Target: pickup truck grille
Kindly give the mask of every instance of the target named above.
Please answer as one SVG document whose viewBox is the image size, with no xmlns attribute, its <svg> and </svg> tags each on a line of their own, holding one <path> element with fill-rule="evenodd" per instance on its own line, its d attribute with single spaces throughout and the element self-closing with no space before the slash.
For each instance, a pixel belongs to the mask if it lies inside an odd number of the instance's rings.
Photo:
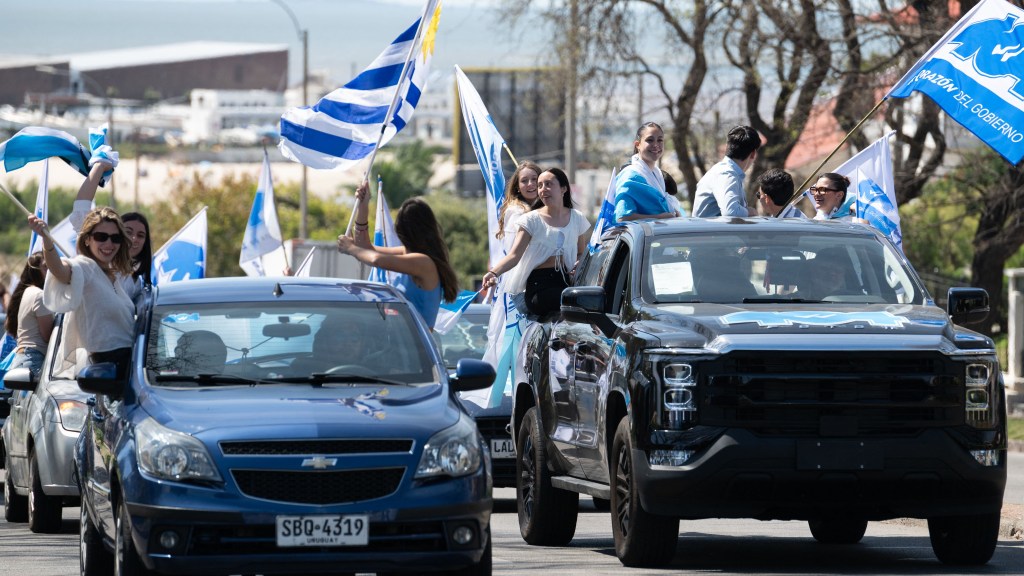
<svg viewBox="0 0 1024 576">
<path fill-rule="evenodd" d="M 702 366 L 700 397 L 700 422 L 705 425 L 739 427 L 768 435 L 827 436 L 912 435 L 926 428 L 956 425 L 964 423 L 964 399 L 963 367 L 936 353 L 859 353 L 840 351 L 779 352 L 775 351 L 744 351 L 732 353 Z"/>
</svg>

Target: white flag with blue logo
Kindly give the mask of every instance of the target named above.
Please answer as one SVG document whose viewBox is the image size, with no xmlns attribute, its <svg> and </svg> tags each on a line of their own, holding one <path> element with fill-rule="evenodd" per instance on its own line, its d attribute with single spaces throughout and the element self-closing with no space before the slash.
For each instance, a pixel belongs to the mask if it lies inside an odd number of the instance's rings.
<svg viewBox="0 0 1024 576">
<path fill-rule="evenodd" d="M 451 328 L 455 326 L 463 313 L 476 298 L 480 292 L 474 292 L 462 289 L 454 302 L 447 302 L 442 300 L 434 325 L 434 331 L 443 334 L 448 332 Z"/>
<path fill-rule="evenodd" d="M 48 158 L 43 160 L 42 169 L 42 173 L 37 192 L 37 197 L 33 214 L 44 222 L 48 222 L 48 180 L 49 164 Z M 31 233 L 30 244 L 28 252 L 29 257 L 35 252 L 44 250 L 43 242 L 43 238 L 33 230 Z"/>
<path fill-rule="evenodd" d="M 242 241 L 239 264 L 248 276 L 266 276 L 262 261 L 264 255 L 283 248 L 282 236 L 276 211 L 272 179 L 268 154 L 265 149 L 262 168 L 249 218 Z"/>
<path fill-rule="evenodd" d="M 927 95 L 949 115 L 1015 165 L 1024 157 L 1024 29 L 1024 11 L 1003 0 L 983 0 L 957 22 L 910 70 L 889 92 L 885 97 L 904 98 L 917 91 Z"/>
<path fill-rule="evenodd" d="M 74 257 L 77 253 L 76 244 L 77 234 L 70 220 L 70 216 L 65 218 L 55 226 L 51 227 L 49 232 L 54 241 L 58 251 L 63 256 L 69 258 Z M 65 255 L 60 247 L 65 247 L 72 252 Z M 37 251 L 43 250 L 41 242 L 40 243 Z"/>
<path fill-rule="evenodd" d="M 505 141 L 497 129 L 479 94 L 469 79 L 459 67 L 455 66 L 456 80 L 463 119 L 487 188 L 486 202 L 488 213 L 488 232 L 490 263 L 494 264 L 505 256 L 501 242 L 496 236 L 498 232 L 498 217 L 504 198 L 506 180 L 502 170 L 501 156 Z"/>
<path fill-rule="evenodd" d="M 398 247 L 402 245 L 398 238 L 388 204 L 384 195 L 382 181 L 378 179 L 377 202 L 375 217 L 375 229 L 373 237 L 373 246 L 386 247 Z M 398 273 L 375 267 L 369 271 L 368 280 L 392 285 L 396 285 Z"/>
<path fill-rule="evenodd" d="M 314 245 L 307 254 L 294 272 L 294 277 L 311 277 L 311 265 L 313 260 L 313 256 L 317 249 Z"/>
<path fill-rule="evenodd" d="M 594 252 L 599 248 L 604 231 L 610 222 L 614 221 L 614 215 L 615 211 L 614 200 L 616 193 L 616 170 L 613 166 L 607 190 L 589 243 L 589 248 L 590 252 Z"/>
<path fill-rule="evenodd" d="M 187 223 L 153 255 L 152 279 L 154 284 L 164 284 L 171 281 L 205 278 L 207 245 L 207 207 L 205 207 Z"/>
<path fill-rule="evenodd" d="M 422 16 L 385 49 L 365 70 L 344 86 L 328 94 L 314 105 L 288 109 L 281 117 L 281 140 L 278 146 L 285 157 L 313 168 L 324 169 L 348 169 L 371 154 L 379 141 L 382 147 L 408 123 L 426 87 L 441 9 L 439 0 L 429 0 Z M 397 90 L 398 99 L 391 115 L 387 117 Z M 419 34 L 421 20 L 427 20 Z M 407 80 L 402 82 L 403 69 Z M 410 56 L 409 67 L 404 66 Z"/>
<path fill-rule="evenodd" d="M 870 225 L 884 234 L 902 251 L 902 235 L 900 225 L 900 218 L 897 208 L 889 140 L 896 132 L 892 131 L 876 141 L 839 167 L 834 171 L 849 178 L 850 184 L 844 205 L 837 210 L 835 214 L 850 214 L 849 206 L 856 207 L 856 216 L 868 221 Z"/>
</svg>

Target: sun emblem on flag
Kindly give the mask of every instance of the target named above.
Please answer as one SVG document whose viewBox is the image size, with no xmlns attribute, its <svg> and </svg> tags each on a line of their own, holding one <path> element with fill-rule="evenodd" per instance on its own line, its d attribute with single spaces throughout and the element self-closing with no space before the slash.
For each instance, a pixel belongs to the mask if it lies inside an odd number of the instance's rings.
<svg viewBox="0 0 1024 576">
<path fill-rule="evenodd" d="M 424 34 L 424 37 L 422 45 L 422 59 L 425 60 L 434 53 L 434 49 L 437 29 L 438 28 L 441 9 L 440 2 L 434 12 Z"/>
</svg>

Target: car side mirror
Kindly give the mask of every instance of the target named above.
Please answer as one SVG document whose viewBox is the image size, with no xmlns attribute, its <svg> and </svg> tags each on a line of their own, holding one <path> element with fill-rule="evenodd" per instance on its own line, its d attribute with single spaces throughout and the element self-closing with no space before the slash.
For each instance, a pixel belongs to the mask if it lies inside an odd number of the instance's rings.
<svg viewBox="0 0 1024 576">
<path fill-rule="evenodd" d="M 117 377 L 117 368 L 115 363 L 105 362 L 88 366 L 78 373 L 77 381 L 79 388 L 88 393 L 119 397 L 123 395 L 125 382 Z"/>
<path fill-rule="evenodd" d="M 456 366 L 455 375 L 450 381 L 451 388 L 457 392 L 462 392 L 487 388 L 491 386 L 494 382 L 496 375 L 495 369 L 490 363 L 480 360 L 468 358 L 463 358 L 458 361 Z"/>
<path fill-rule="evenodd" d="M 990 313 L 989 297 L 987 291 L 980 288 L 960 288 L 954 287 L 949 289 L 947 297 L 947 312 L 954 324 L 975 324 L 983 321 Z"/>
<path fill-rule="evenodd" d="M 606 296 L 604 288 L 599 286 L 581 286 L 565 288 L 561 295 L 561 313 L 566 320 L 579 323 L 595 324 L 607 338 L 611 338 L 618 329 L 617 325 L 611 320 L 605 311 Z"/>
<path fill-rule="evenodd" d="M 4 377 L 3 382 L 5 388 L 13 390 L 26 391 L 34 391 L 38 383 L 38 378 L 32 374 L 31 370 L 27 367 L 16 368 L 7 372 Z"/>
</svg>

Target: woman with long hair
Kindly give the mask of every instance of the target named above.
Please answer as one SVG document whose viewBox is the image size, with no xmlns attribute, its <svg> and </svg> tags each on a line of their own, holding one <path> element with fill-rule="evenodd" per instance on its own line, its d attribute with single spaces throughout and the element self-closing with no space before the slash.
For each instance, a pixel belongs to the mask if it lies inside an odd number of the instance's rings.
<svg viewBox="0 0 1024 576">
<path fill-rule="evenodd" d="M 527 214 L 518 221 L 518 229 L 510 253 L 491 267 L 481 280 L 484 287 L 493 286 L 502 274 L 509 272 L 509 277 L 504 279 L 506 292 L 511 293 L 525 292 L 528 311 L 538 316 L 545 316 L 559 309 L 561 292 L 567 286 L 580 254 L 584 253 L 592 228 L 584 215 L 573 207 L 568 178 L 561 169 L 551 168 L 542 172 L 538 178 L 539 199 L 543 205 Z"/>
<path fill-rule="evenodd" d="M 430 206 L 420 198 L 408 198 L 399 208 L 394 224 L 396 234 L 403 245 L 396 247 L 377 247 L 372 244 L 369 237 L 368 214 L 369 184 L 365 180 L 356 190 L 357 202 L 353 236 L 340 235 L 337 240 L 338 251 L 351 255 L 361 262 L 382 269 L 398 273 L 395 284 L 432 329 L 437 316 L 442 298 L 448 302 L 454 301 L 458 294 L 457 277 L 449 261 L 449 255 L 440 227 Z"/>
<path fill-rule="evenodd" d="M 651 218 L 668 218 L 685 215 L 674 195 L 669 195 L 667 191 L 668 180 L 658 165 L 664 152 L 665 140 L 664 130 L 655 122 L 647 122 L 638 129 L 634 142 L 634 152 L 629 163 L 622 167 L 615 180 L 615 222 Z M 673 189 L 676 183 L 671 180 Z"/>
<path fill-rule="evenodd" d="M 29 257 L 20 275 L 18 284 L 12 295 L 10 306 L 5 322 L 5 331 L 16 339 L 16 356 L 10 367 L 28 366 L 33 374 L 38 374 L 42 366 L 47 346 L 53 327 L 53 313 L 43 305 L 43 289 L 47 269 L 42 252 L 36 252 Z"/>
</svg>

